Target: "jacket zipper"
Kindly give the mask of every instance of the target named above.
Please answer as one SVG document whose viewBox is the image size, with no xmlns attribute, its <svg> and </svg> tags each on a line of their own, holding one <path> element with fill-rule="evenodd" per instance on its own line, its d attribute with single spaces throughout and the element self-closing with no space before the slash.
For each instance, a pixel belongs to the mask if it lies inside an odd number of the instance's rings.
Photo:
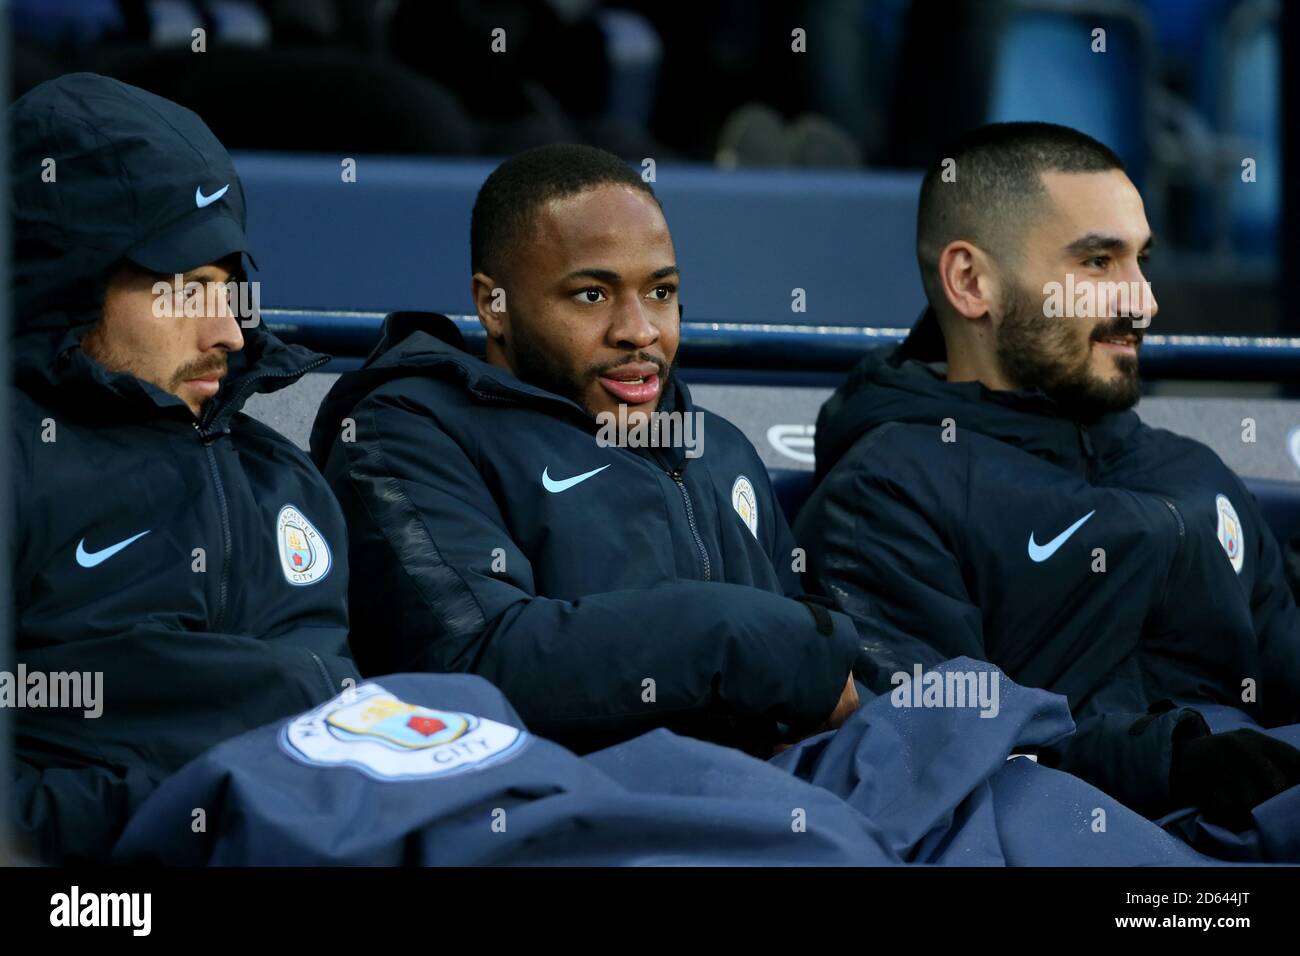
<svg viewBox="0 0 1300 956">
<path fill-rule="evenodd" d="M 1095 452 L 1091 438 L 1089 427 L 1081 424 L 1078 428 L 1085 456 L 1085 463 L 1087 478 L 1090 484 L 1095 482 L 1096 476 L 1095 461 Z"/>
<path fill-rule="evenodd" d="M 692 501 L 683 479 L 682 474 L 683 469 L 679 466 L 668 472 L 670 478 L 677 484 L 682 496 L 690 529 L 703 561 L 703 575 L 706 582 L 711 580 L 711 565 L 707 550 L 699 534 L 695 520 Z"/>
<path fill-rule="evenodd" d="M 218 631 L 224 623 L 228 602 L 228 585 L 233 546 L 228 503 L 213 444 L 221 436 L 230 432 L 225 428 L 213 433 L 211 426 L 219 414 L 215 405 L 210 405 L 201 420 L 193 422 L 207 456 L 218 499 L 223 535 L 224 556 L 219 586 L 217 612 L 213 621 L 213 629 Z M 329 362 L 328 356 L 322 356 L 297 370 L 287 373 L 265 373 L 253 375 L 241 382 L 239 390 L 221 405 L 222 410 L 231 407 L 236 399 L 249 392 L 254 384 L 262 380 L 291 378 L 295 379 Z"/>
<path fill-rule="evenodd" d="M 338 693 L 330 679 L 328 671 L 324 664 L 322 659 L 313 651 L 309 648 L 304 648 L 315 663 L 321 675 L 326 691 L 327 699 L 334 696 Z"/>
<path fill-rule="evenodd" d="M 1178 533 L 1181 545 L 1182 539 L 1185 538 L 1185 525 L 1182 517 L 1176 506 L 1172 502 L 1167 499 L 1161 498 L 1160 500 L 1170 509 L 1177 523 Z"/>
<path fill-rule="evenodd" d="M 1169 581 L 1175 571 L 1175 566 L 1179 557 L 1182 553 L 1185 539 L 1185 524 L 1180 512 L 1173 502 L 1162 497 L 1158 499 L 1168 508 L 1176 523 L 1178 534 L 1178 539 L 1174 554 L 1166 569 L 1164 581 L 1161 590 L 1163 596 L 1162 601 L 1168 602 L 1173 596 L 1169 589 Z"/>
<path fill-rule="evenodd" d="M 689 527 L 702 561 L 704 581 L 711 581 L 711 562 L 706 548 L 698 530 L 694 515 L 693 503 L 682 476 L 684 470 L 680 465 L 666 472 L 679 488 L 685 509 Z M 518 404 L 517 400 L 509 397 L 497 395 L 470 387 L 469 392 L 479 398 L 491 401 Z"/>
<path fill-rule="evenodd" d="M 205 434 L 196 422 L 194 427 L 199 431 L 204 449 L 208 459 L 217 495 L 222 526 L 224 553 L 219 589 L 217 612 L 213 622 L 213 630 L 218 630 L 224 622 L 227 604 L 228 582 L 232 553 L 232 538 L 227 499 L 213 447 L 213 443 L 219 435 Z"/>
<path fill-rule="evenodd" d="M 327 356 L 322 356 L 291 372 L 283 373 L 257 373 L 242 381 L 238 391 L 221 404 L 221 412 L 233 406 L 235 401 L 251 391 L 252 386 L 261 381 L 275 379 L 296 379 L 327 364 L 331 359 Z M 206 409 L 203 418 L 196 425 L 201 435 L 207 438 L 209 428 L 218 416 L 217 406 L 213 404 Z"/>
</svg>

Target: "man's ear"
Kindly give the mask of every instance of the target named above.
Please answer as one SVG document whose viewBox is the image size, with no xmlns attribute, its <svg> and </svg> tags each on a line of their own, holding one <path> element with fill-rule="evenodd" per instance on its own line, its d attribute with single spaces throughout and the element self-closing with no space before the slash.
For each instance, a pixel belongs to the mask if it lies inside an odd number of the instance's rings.
<svg viewBox="0 0 1300 956">
<path fill-rule="evenodd" d="M 964 240 L 957 240 L 948 244 L 939 255 L 938 274 L 948 305 L 958 316 L 968 320 L 978 321 L 989 314 L 991 305 L 996 302 L 1000 291 L 997 274 L 988 256 L 976 246 Z"/>
<path fill-rule="evenodd" d="M 504 337 L 509 321 L 508 303 L 505 288 L 483 272 L 476 272 L 472 277 L 472 292 L 478 317 L 490 340 L 500 342 Z"/>
</svg>

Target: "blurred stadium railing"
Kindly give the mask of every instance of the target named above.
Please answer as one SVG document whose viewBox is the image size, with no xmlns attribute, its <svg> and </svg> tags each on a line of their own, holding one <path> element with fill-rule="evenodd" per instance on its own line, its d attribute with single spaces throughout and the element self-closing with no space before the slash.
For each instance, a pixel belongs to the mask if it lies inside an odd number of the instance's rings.
<svg viewBox="0 0 1300 956">
<path fill-rule="evenodd" d="M 904 328 L 683 322 L 680 370 L 699 404 L 729 419 L 747 435 L 771 473 L 784 506 L 792 518 L 811 488 L 815 423 L 820 405 L 867 348 L 902 341 Z M 1260 397 L 1147 397 L 1138 404 L 1138 414 L 1148 423 L 1204 441 L 1247 481 L 1281 541 L 1300 537 L 1300 402 Z M 377 340 L 382 313 L 370 311 L 339 312 L 264 310 L 261 318 L 280 336 L 336 356 L 327 368 L 280 392 L 252 397 L 245 409 L 305 448 L 317 408 L 339 372 L 358 366 Z M 1143 346 L 1143 374 L 1148 381 L 1200 379 L 1239 382 L 1300 381 L 1300 339 L 1152 335 Z M 475 316 L 453 315 L 469 349 L 481 353 L 485 336 Z"/>
<path fill-rule="evenodd" d="M 866 349 L 902 341 L 908 329 L 843 325 L 808 325 L 747 322 L 682 322 L 680 350 L 682 367 L 694 369 L 696 381 L 708 381 L 713 371 L 726 372 L 717 377 L 727 382 L 761 385 L 798 384 L 798 373 L 825 373 L 834 384 L 861 359 Z M 1300 381 L 1300 338 L 1153 334 L 1146 336 L 1142 347 L 1142 376 L 1147 380 L 1263 382 Z M 365 357 L 376 343 L 384 313 L 368 311 L 323 311 L 264 309 L 261 314 L 268 327 L 286 341 L 296 342 L 337 357 L 333 371 L 356 366 L 352 360 Z M 484 333 L 475 315 L 452 315 L 469 348 L 482 353 Z"/>
</svg>

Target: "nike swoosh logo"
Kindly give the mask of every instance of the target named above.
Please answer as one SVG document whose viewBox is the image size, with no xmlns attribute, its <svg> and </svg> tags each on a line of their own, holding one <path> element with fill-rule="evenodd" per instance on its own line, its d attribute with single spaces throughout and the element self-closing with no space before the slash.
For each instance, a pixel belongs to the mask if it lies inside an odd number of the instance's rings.
<svg viewBox="0 0 1300 956">
<path fill-rule="evenodd" d="M 195 198 L 195 203 L 198 208 L 204 208 L 220 199 L 228 191 L 229 183 L 210 196 L 204 196 L 200 187 L 196 187 Z"/>
<path fill-rule="evenodd" d="M 542 480 L 543 485 L 548 492 L 557 493 L 562 492 L 596 475 L 611 466 L 607 465 L 573 477 L 557 481 L 551 478 L 548 473 L 548 469 L 544 469 Z"/>
<path fill-rule="evenodd" d="M 1030 559 L 1038 564 L 1049 558 L 1086 522 L 1095 514 L 1095 510 L 1085 515 L 1056 537 L 1044 545 L 1036 544 L 1032 530 L 1028 544 L 1028 554 Z"/>
<path fill-rule="evenodd" d="M 92 568 L 104 562 L 144 536 L 150 533 L 150 529 L 104 549 L 94 552 L 86 552 L 84 545 L 84 537 L 78 544 L 76 554 L 77 563 L 84 568 Z"/>
</svg>

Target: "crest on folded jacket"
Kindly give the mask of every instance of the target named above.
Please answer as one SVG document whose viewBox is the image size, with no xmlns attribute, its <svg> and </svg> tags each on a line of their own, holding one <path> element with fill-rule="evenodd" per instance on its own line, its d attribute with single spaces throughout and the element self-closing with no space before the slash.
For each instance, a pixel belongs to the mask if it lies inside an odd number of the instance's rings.
<svg viewBox="0 0 1300 956">
<path fill-rule="evenodd" d="M 279 736 L 282 749 L 293 759 L 315 766 L 349 766 L 382 780 L 422 779 L 479 769 L 515 756 L 528 738 L 526 731 L 464 712 L 438 710 L 401 701 L 376 683 L 365 683 L 288 722 Z"/>
</svg>

